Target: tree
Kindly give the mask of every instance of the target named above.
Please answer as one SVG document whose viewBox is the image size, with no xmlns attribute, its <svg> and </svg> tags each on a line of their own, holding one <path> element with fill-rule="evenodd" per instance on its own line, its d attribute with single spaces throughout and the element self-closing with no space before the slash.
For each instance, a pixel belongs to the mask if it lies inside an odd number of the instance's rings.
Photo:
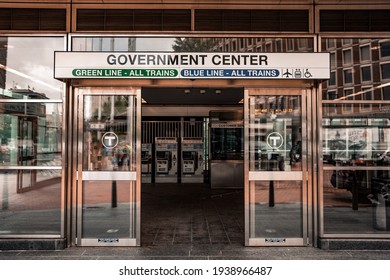
<svg viewBox="0 0 390 280">
<path fill-rule="evenodd" d="M 173 46 L 172 47 L 174 51 L 179 52 L 203 52 L 212 51 L 214 44 L 213 40 L 210 38 L 176 38 Z"/>
</svg>

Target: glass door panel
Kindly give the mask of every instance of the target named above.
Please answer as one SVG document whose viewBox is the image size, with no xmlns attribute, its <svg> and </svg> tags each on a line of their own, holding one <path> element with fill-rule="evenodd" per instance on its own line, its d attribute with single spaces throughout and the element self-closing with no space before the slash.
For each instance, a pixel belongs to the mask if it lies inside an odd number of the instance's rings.
<svg viewBox="0 0 390 280">
<path fill-rule="evenodd" d="M 246 182 L 245 186 L 246 198 L 246 244 L 250 246 L 290 246 L 305 245 L 307 241 L 306 219 L 307 213 L 306 207 L 307 185 L 306 171 L 307 167 L 306 145 L 307 140 L 306 133 L 306 96 L 299 90 L 269 90 L 247 89 L 245 100 L 245 115 L 246 153 L 245 162 Z"/>
<path fill-rule="evenodd" d="M 79 118 L 78 177 L 78 188 L 77 192 L 78 200 L 77 223 L 77 245 L 86 246 L 136 246 L 140 244 L 140 173 L 139 169 L 140 163 L 140 91 L 132 88 L 121 89 L 77 88 L 79 103 L 78 113 Z"/>
</svg>

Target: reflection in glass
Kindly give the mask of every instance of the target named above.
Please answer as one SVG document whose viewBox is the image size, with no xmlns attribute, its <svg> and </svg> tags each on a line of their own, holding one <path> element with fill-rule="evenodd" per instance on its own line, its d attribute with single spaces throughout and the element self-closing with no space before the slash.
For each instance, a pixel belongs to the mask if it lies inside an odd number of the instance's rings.
<svg viewBox="0 0 390 280">
<path fill-rule="evenodd" d="M 0 166 L 37 166 L 41 165 L 50 166 L 61 166 L 62 124 L 62 104 L 58 103 L 0 103 Z"/>
<path fill-rule="evenodd" d="M 349 169 L 345 170 L 325 170 L 323 180 L 324 212 L 324 233 L 328 234 L 343 233 L 354 233 L 358 234 L 379 233 L 385 233 L 390 231 L 390 216 L 388 215 L 390 207 L 389 194 L 390 179 L 389 178 L 390 170 L 358 170 Z"/>
<path fill-rule="evenodd" d="M 64 51 L 64 37 L 0 37 L 0 100 L 12 98 L 17 99 L 61 99 L 63 92 L 63 83 L 54 79 L 54 51 Z"/>
<path fill-rule="evenodd" d="M 251 97 L 249 112 L 250 116 L 249 123 L 249 145 L 250 171 L 279 171 L 302 170 L 301 162 L 302 160 L 302 155 L 301 151 L 302 147 L 302 137 L 301 133 L 302 129 L 301 118 L 301 96 L 257 96 Z"/>
<path fill-rule="evenodd" d="M 16 171 L 10 170 L 0 170 L 0 237 L 3 235 L 43 235 L 41 234 L 59 235 L 61 228 L 61 170 L 20 170 Z"/>
<path fill-rule="evenodd" d="M 252 208 L 254 215 L 254 232 L 251 233 L 251 238 L 259 237 L 274 238 L 299 238 L 303 236 L 302 211 L 302 181 L 273 181 L 274 187 L 274 192 L 275 206 L 270 207 L 269 204 L 270 181 L 257 181 L 255 184 L 255 201 L 250 207 Z"/>
<path fill-rule="evenodd" d="M 125 52 L 130 51 L 164 51 L 187 52 L 235 52 L 239 51 L 260 52 L 313 52 L 313 38 L 236 38 L 232 37 L 226 38 L 205 38 L 170 37 L 151 37 L 147 38 L 133 37 L 72 37 L 72 51 L 121 51 Z"/>
<path fill-rule="evenodd" d="M 371 110 L 365 115 L 356 113 L 362 109 L 361 104 L 351 104 L 352 110 L 349 115 L 340 113 L 342 105 L 330 104 L 323 104 L 322 147 L 324 174 L 323 184 L 324 202 L 324 227 L 325 233 L 380 233 L 390 230 L 390 218 L 385 215 L 390 208 L 388 197 L 390 182 L 390 121 L 386 108 L 390 105 L 382 104 L 371 104 Z"/>
<path fill-rule="evenodd" d="M 386 94 L 389 90 L 390 86 L 390 74 L 389 53 L 390 39 L 370 39 L 360 40 L 356 39 L 349 39 L 349 45 L 342 44 L 342 39 L 322 39 L 321 51 L 328 52 L 330 51 L 344 54 L 351 53 L 356 54 L 360 53 L 360 55 L 347 56 L 347 61 L 345 61 L 346 55 L 330 55 L 332 69 L 337 69 L 337 74 L 335 73 L 335 79 L 322 82 L 323 91 L 322 100 L 331 100 L 328 91 L 335 91 L 337 96 L 336 100 L 347 100 L 352 95 L 354 100 L 364 100 L 363 95 L 363 87 L 371 86 L 374 97 L 373 100 L 389 100 Z M 351 92 L 344 91 L 346 86 L 351 87 Z M 331 46 L 330 42 L 337 42 Z"/>
<path fill-rule="evenodd" d="M 358 104 L 350 104 L 352 109 L 350 115 L 342 113 L 342 105 L 330 104 L 323 104 L 322 145 L 324 166 L 334 165 L 341 166 L 383 166 L 386 152 L 390 150 L 390 121 L 386 108 L 390 107 L 390 104 L 371 104 L 371 110 L 367 116 L 358 115 L 353 112 L 358 112 L 363 108 Z"/>
<path fill-rule="evenodd" d="M 84 101 L 84 138 L 85 148 L 88 152 L 83 154 L 83 170 L 96 171 L 101 170 L 110 171 L 114 170 L 135 171 L 136 167 L 135 147 L 136 137 L 135 96 L 113 96 L 85 96 Z"/>
<path fill-rule="evenodd" d="M 134 210 L 135 203 L 129 201 L 129 198 L 134 195 L 135 188 L 130 181 L 84 181 L 83 186 L 83 209 L 82 214 L 83 218 L 82 229 L 82 237 L 85 238 L 134 238 L 134 229 L 135 225 L 131 218 L 131 213 L 134 213 L 135 209 Z M 117 203 L 114 208 L 112 205 L 112 184 L 116 184 L 117 191 L 116 196 Z"/>
</svg>

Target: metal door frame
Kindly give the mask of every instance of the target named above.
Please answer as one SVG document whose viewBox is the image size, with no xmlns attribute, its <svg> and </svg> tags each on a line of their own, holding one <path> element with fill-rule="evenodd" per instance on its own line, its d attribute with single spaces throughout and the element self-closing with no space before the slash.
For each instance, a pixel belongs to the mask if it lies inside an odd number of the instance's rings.
<svg viewBox="0 0 390 280">
<path fill-rule="evenodd" d="M 312 244 L 313 235 L 312 226 L 312 209 L 308 206 L 312 204 L 312 190 L 313 186 L 312 181 L 312 164 L 310 164 L 312 160 L 312 124 L 310 120 L 312 119 L 312 112 L 311 108 L 312 100 L 311 94 L 313 89 L 305 88 L 245 88 L 244 97 L 244 135 L 245 139 L 244 144 L 244 182 L 245 226 L 245 246 L 307 246 Z M 302 171 L 287 171 L 283 172 L 277 171 L 250 171 L 249 154 L 249 98 L 252 96 L 265 96 L 263 95 L 274 96 L 301 96 L 301 106 L 302 110 L 301 119 L 302 131 Z M 302 234 L 302 238 L 287 238 L 286 242 L 266 242 L 265 238 L 261 237 L 251 238 L 254 227 L 254 219 L 253 214 L 254 197 L 255 181 L 268 181 L 277 174 L 278 180 L 285 181 L 302 181 Z"/>
<path fill-rule="evenodd" d="M 74 129 L 75 135 L 74 134 L 75 145 L 74 150 L 77 154 L 74 158 L 74 164 L 75 168 L 73 169 L 75 181 L 73 192 L 74 214 L 72 215 L 73 223 L 73 238 L 75 246 L 140 246 L 141 228 L 141 168 L 141 88 L 135 87 L 92 87 L 85 86 L 74 88 L 75 97 L 74 100 L 74 112 L 76 112 L 74 122 L 76 126 Z M 135 128 L 136 134 L 136 171 L 121 172 L 113 171 L 82 171 L 83 142 L 83 135 L 84 131 L 83 122 L 84 96 L 89 96 L 112 95 L 120 95 L 135 96 L 136 116 Z M 84 180 L 107 180 L 107 178 L 111 179 L 131 181 L 135 188 L 135 195 L 130 197 L 130 202 L 134 201 L 136 205 L 130 208 L 136 212 L 129 216 L 134 222 L 135 227 L 133 231 L 135 238 L 124 238 L 115 243 L 107 242 L 100 242 L 95 238 L 82 238 L 82 202 L 83 198 L 82 193 Z M 86 88 L 88 92 L 81 92 Z"/>
</svg>

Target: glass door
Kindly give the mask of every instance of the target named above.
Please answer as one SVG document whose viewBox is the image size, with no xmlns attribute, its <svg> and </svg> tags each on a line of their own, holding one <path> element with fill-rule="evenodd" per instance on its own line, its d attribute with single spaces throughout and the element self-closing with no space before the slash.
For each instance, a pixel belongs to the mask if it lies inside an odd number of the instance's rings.
<svg viewBox="0 0 390 280">
<path fill-rule="evenodd" d="M 77 175 L 77 232 L 76 244 L 80 246 L 140 246 L 140 148 L 140 129 L 141 117 L 140 113 L 141 105 L 140 90 L 132 88 L 76 88 L 78 103 L 78 152 Z"/>
<path fill-rule="evenodd" d="M 308 244 L 308 211 L 307 207 L 308 169 L 307 159 L 308 138 L 307 106 L 305 90 L 265 89 L 246 89 L 245 94 L 245 201 L 246 246 L 302 246 Z"/>
</svg>

